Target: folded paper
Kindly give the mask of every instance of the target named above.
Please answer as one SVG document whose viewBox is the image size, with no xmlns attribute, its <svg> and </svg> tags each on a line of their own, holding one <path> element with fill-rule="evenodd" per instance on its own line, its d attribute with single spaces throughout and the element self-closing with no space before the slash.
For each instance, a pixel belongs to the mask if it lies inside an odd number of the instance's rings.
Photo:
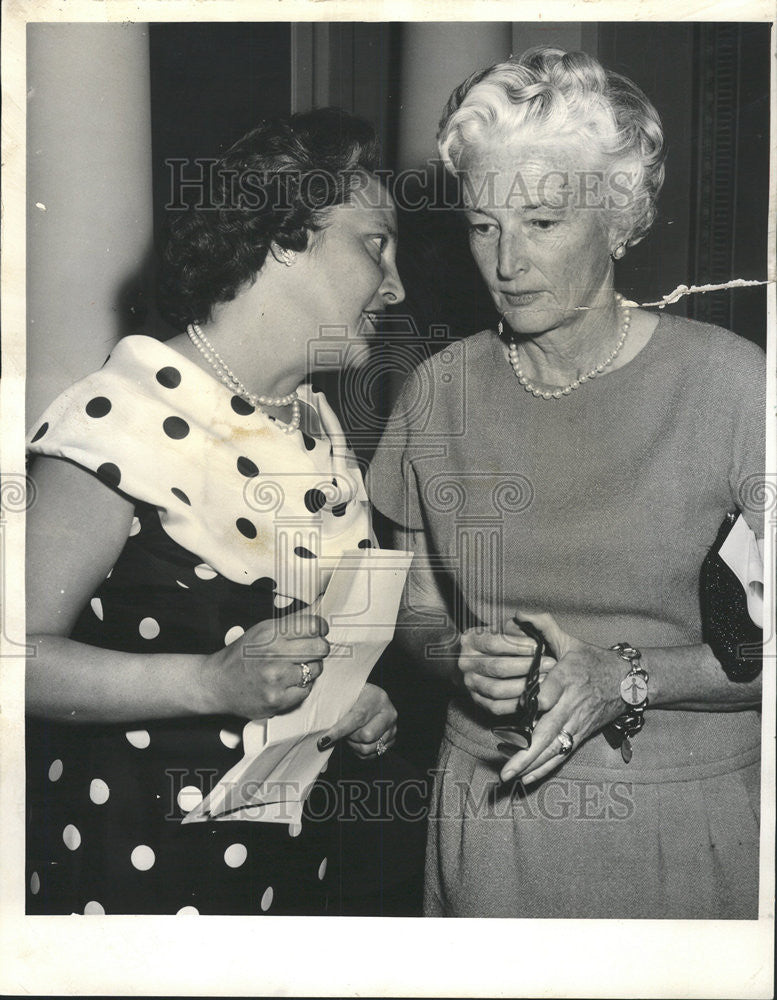
<svg viewBox="0 0 777 1000">
<path fill-rule="evenodd" d="M 330 651 L 308 697 L 296 709 L 269 719 L 248 722 L 243 731 L 244 757 L 219 782 L 204 800 L 184 818 L 183 823 L 210 820 L 246 820 L 300 824 L 305 801 L 321 770 L 325 767 L 332 750 L 318 751 L 317 740 L 353 706 L 380 655 L 393 637 L 401 595 L 413 553 L 372 549 L 344 551 L 315 612 L 328 620 Z"/>
<path fill-rule="evenodd" d="M 719 550 L 720 557 L 729 567 L 742 585 L 746 595 L 748 614 L 757 627 L 763 628 L 763 563 L 755 535 L 743 517 L 739 516 L 734 524 Z"/>
</svg>

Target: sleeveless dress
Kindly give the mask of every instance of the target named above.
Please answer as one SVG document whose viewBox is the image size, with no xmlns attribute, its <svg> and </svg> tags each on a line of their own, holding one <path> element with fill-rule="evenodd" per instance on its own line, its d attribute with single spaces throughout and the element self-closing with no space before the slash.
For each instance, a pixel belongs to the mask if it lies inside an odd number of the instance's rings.
<svg viewBox="0 0 777 1000">
<path fill-rule="evenodd" d="M 138 335 L 120 342 L 102 370 L 78 382 L 53 403 L 30 434 L 29 451 L 74 461 L 135 501 L 135 513 L 127 542 L 115 565 L 82 611 L 70 638 L 103 648 L 157 654 L 158 669 L 164 670 L 164 653 L 213 653 L 260 621 L 285 616 L 307 606 L 325 587 L 332 563 L 343 550 L 373 545 L 366 498 L 357 466 L 345 448 L 340 428 L 324 398 L 302 387 L 301 398 L 315 410 L 328 433 L 317 438 L 299 431 L 290 435 L 166 345 Z M 116 724 L 65 725 L 34 717 L 27 719 L 27 909 L 28 913 L 321 914 L 327 912 L 326 875 L 333 841 L 331 814 L 312 793 L 300 826 L 234 820 L 181 825 L 181 820 L 241 757 L 244 718 L 194 716 Z"/>
</svg>

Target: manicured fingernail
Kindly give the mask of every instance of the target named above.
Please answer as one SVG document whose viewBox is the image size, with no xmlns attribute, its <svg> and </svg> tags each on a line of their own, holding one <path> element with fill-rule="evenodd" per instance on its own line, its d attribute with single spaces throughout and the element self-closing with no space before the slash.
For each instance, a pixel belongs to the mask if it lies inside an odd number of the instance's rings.
<svg viewBox="0 0 777 1000">
<path fill-rule="evenodd" d="M 327 736 L 323 736 L 318 740 L 317 744 L 319 751 L 323 751 L 329 748 L 332 743 L 332 739 Z"/>
<path fill-rule="evenodd" d="M 502 774 L 502 779 L 504 783 L 511 780 L 516 776 L 517 772 L 515 771 L 507 771 Z"/>
<path fill-rule="evenodd" d="M 532 774 L 522 777 L 521 781 L 523 785 L 527 785 L 532 783 L 536 780 L 536 776 Z"/>
</svg>

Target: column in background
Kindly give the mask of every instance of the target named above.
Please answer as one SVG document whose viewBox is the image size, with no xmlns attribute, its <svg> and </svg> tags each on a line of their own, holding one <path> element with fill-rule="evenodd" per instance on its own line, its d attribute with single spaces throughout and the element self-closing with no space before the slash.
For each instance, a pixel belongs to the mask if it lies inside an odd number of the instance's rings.
<svg viewBox="0 0 777 1000">
<path fill-rule="evenodd" d="M 99 367 L 124 329 L 127 318 L 126 291 L 134 286 L 151 245 L 152 219 L 148 28 L 143 24 L 62 24 L 31 24 L 28 29 L 27 332 L 27 420 L 28 426 L 58 393 L 77 378 Z"/>
<path fill-rule="evenodd" d="M 474 71 L 510 56 L 512 43 L 512 25 L 508 22 L 421 22 L 403 24 L 402 38 L 401 103 L 399 129 L 398 168 L 421 167 L 427 160 L 436 156 L 435 136 L 439 119 L 445 103 L 452 90 Z"/>
<path fill-rule="evenodd" d="M 598 23 L 592 22 L 514 22 L 512 26 L 512 51 L 517 55 L 529 48 L 541 45 L 553 46 L 570 51 L 584 51 L 596 57 L 598 53 Z"/>
</svg>

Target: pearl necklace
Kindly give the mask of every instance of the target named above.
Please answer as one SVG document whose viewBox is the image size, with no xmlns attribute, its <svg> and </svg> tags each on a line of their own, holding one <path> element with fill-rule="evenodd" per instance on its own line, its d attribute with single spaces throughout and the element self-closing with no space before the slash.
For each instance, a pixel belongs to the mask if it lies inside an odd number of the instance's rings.
<svg viewBox="0 0 777 1000">
<path fill-rule="evenodd" d="M 509 350 L 509 361 L 516 377 L 522 386 L 535 397 L 546 399 L 555 399 L 568 395 L 587 381 L 596 377 L 609 367 L 622 349 L 629 329 L 631 316 L 630 309 L 622 304 L 624 300 L 620 294 L 616 292 L 616 302 L 618 307 L 623 309 L 623 317 L 620 337 L 615 347 L 605 359 L 585 374 L 580 376 L 564 387 L 553 390 L 542 390 L 535 387 L 523 373 L 519 365 L 518 348 L 514 339 L 510 339 Z M 504 327 L 501 318 L 498 325 L 498 331 L 501 337 Z"/>
<path fill-rule="evenodd" d="M 292 418 L 287 424 L 280 421 L 275 421 L 283 432 L 289 434 L 298 431 L 300 423 L 300 407 L 299 398 L 296 390 L 284 396 L 272 397 L 251 393 L 237 378 L 221 357 L 196 323 L 188 325 L 186 331 L 191 341 L 203 357 L 216 373 L 220 382 L 255 408 L 264 411 L 264 407 L 280 407 L 292 404 Z"/>
</svg>

